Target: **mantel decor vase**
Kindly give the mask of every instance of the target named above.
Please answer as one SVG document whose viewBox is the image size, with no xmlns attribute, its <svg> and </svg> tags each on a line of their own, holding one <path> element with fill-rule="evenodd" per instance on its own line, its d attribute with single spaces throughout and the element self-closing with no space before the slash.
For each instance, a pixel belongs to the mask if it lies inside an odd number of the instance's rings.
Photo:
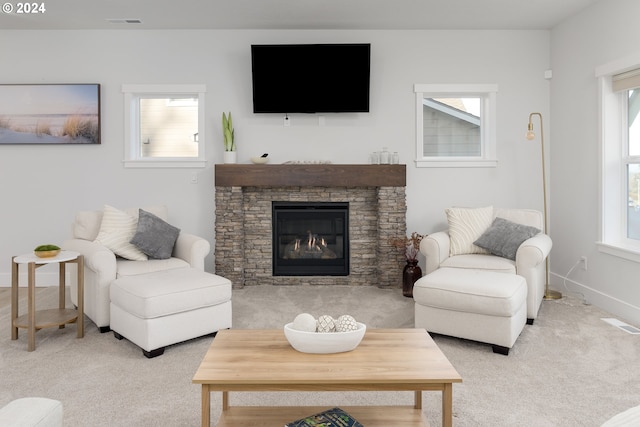
<svg viewBox="0 0 640 427">
<path fill-rule="evenodd" d="M 408 260 L 403 270 L 403 296 L 408 297 L 413 297 L 413 288 L 416 281 L 422 277 L 422 272 L 417 260 L 412 261 Z"/>
<path fill-rule="evenodd" d="M 237 152 L 235 151 L 225 151 L 224 154 L 223 160 L 225 164 L 233 164 L 237 163 Z"/>
</svg>

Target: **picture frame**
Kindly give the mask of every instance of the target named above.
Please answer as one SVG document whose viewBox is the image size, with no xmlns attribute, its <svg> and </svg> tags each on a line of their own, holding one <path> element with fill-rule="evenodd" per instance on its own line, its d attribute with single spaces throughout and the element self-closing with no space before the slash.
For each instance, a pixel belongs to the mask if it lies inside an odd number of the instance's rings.
<svg viewBox="0 0 640 427">
<path fill-rule="evenodd" d="M 0 145 L 66 145 L 71 144 L 88 145 L 101 144 L 100 84 L 0 84 Z"/>
</svg>

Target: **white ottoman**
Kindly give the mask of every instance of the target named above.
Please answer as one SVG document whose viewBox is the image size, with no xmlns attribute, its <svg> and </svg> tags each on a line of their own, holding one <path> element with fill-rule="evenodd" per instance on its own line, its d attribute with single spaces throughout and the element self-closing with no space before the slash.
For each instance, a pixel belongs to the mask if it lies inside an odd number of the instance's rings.
<svg viewBox="0 0 640 427">
<path fill-rule="evenodd" d="M 434 333 L 493 344 L 493 352 L 507 355 L 526 323 L 527 309 L 526 305 L 527 287 L 525 279 L 518 275 L 470 269 L 450 268 L 440 268 L 418 280 L 414 285 L 413 296 L 415 303 L 415 326 Z"/>
<path fill-rule="evenodd" d="M 149 358 L 163 354 L 165 346 L 177 343 L 230 328 L 232 324 L 232 308 L 231 303 L 232 285 L 228 279 L 193 268 L 178 268 L 146 274 L 122 277 L 111 283 L 110 290 L 110 304 L 111 328 L 118 339 L 126 338 L 143 349 L 144 355 Z"/>
<path fill-rule="evenodd" d="M 610 419 L 601 425 L 601 427 L 629 427 L 636 426 L 640 425 L 640 406 L 636 406 L 629 409 L 614 416 Z"/>
<path fill-rule="evenodd" d="M 31 427 L 63 427 L 63 407 L 61 402 L 53 399 L 36 397 L 14 399 L 0 410 L 0 426 Z"/>
</svg>

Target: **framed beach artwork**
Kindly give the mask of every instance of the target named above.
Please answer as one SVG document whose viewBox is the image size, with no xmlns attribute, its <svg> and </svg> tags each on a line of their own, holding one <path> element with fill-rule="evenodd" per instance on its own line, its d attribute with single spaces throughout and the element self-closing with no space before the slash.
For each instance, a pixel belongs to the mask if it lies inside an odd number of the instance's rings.
<svg viewBox="0 0 640 427">
<path fill-rule="evenodd" d="M 100 144 L 100 84 L 0 84 L 0 145 L 17 144 Z"/>
</svg>

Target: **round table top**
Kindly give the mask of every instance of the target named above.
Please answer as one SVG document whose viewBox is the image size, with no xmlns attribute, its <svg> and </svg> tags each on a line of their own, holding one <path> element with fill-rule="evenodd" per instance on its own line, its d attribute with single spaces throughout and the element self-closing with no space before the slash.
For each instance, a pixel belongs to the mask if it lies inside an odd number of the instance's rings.
<svg viewBox="0 0 640 427">
<path fill-rule="evenodd" d="M 71 251 L 61 250 L 59 254 L 54 257 L 42 258 L 36 256 L 33 252 L 31 253 L 21 255 L 14 257 L 14 262 L 20 264 L 31 263 L 42 264 L 55 263 L 69 261 L 76 259 L 81 253 L 75 251 Z"/>
</svg>

